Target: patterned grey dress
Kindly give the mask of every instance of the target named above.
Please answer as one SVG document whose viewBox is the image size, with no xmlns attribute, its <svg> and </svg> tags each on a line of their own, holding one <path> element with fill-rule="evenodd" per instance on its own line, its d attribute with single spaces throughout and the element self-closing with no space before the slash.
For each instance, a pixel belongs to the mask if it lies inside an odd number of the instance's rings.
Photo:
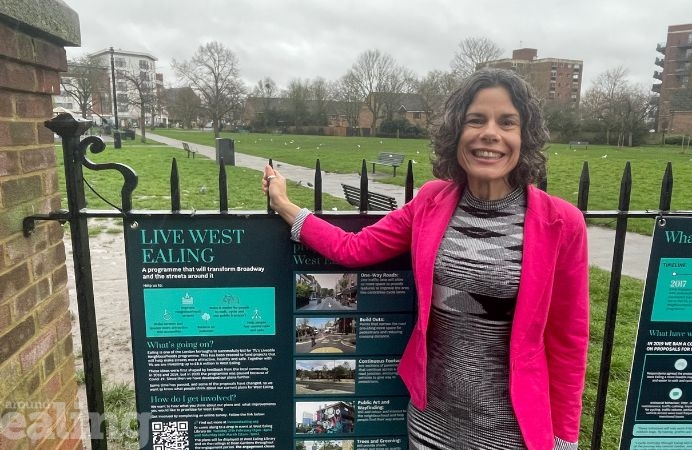
<svg viewBox="0 0 692 450">
<path fill-rule="evenodd" d="M 524 189 L 518 189 L 499 201 L 482 201 L 465 192 L 452 218 L 439 248 L 434 270 L 433 297 L 428 334 L 428 353 L 427 376 L 428 402 L 423 412 L 410 403 L 408 413 L 409 448 L 413 450 L 435 449 L 495 450 L 526 449 L 509 397 L 509 340 L 521 271 L 523 230 L 526 202 Z"/>
</svg>

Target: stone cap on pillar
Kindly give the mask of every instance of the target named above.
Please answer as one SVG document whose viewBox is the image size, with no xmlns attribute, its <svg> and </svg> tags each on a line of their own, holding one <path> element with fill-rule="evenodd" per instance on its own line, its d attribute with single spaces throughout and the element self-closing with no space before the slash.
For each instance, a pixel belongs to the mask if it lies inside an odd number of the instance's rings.
<svg viewBox="0 0 692 450">
<path fill-rule="evenodd" d="M 0 21 L 14 25 L 30 34 L 39 36 L 50 42 L 61 46 L 74 47 L 81 46 L 81 38 L 78 14 L 61 0 L 1 0 L 0 5 Z"/>
</svg>

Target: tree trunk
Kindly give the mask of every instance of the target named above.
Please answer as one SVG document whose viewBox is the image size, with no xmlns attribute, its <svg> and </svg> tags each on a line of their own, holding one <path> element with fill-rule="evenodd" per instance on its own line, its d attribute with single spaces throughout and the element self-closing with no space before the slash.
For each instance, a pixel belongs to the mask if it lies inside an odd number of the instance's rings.
<svg viewBox="0 0 692 450">
<path fill-rule="evenodd" d="M 141 141 L 142 143 L 146 143 L 146 132 L 145 130 L 146 126 L 145 115 L 142 108 L 142 110 L 140 118 Z"/>
</svg>

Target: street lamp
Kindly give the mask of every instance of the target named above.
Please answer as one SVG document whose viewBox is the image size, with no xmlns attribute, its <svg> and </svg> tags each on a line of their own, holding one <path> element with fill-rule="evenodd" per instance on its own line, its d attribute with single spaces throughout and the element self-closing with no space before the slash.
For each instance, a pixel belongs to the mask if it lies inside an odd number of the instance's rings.
<svg viewBox="0 0 692 450">
<path fill-rule="evenodd" d="M 114 55 L 114 51 L 113 47 L 110 47 L 110 59 L 111 71 L 112 89 L 113 101 L 114 123 L 114 128 L 113 132 L 114 140 L 114 148 L 118 149 L 121 148 L 121 139 L 119 131 L 119 125 L 117 109 L 116 83 L 115 76 Z"/>
</svg>

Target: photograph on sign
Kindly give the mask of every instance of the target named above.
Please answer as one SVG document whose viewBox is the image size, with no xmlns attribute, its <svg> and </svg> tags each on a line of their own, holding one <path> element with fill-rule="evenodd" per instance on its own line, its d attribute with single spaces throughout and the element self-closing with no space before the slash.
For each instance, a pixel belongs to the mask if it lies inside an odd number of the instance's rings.
<svg viewBox="0 0 692 450">
<path fill-rule="evenodd" d="M 296 396 L 311 395 L 355 394 L 356 363 L 356 359 L 298 359 L 296 362 Z"/>
</svg>

